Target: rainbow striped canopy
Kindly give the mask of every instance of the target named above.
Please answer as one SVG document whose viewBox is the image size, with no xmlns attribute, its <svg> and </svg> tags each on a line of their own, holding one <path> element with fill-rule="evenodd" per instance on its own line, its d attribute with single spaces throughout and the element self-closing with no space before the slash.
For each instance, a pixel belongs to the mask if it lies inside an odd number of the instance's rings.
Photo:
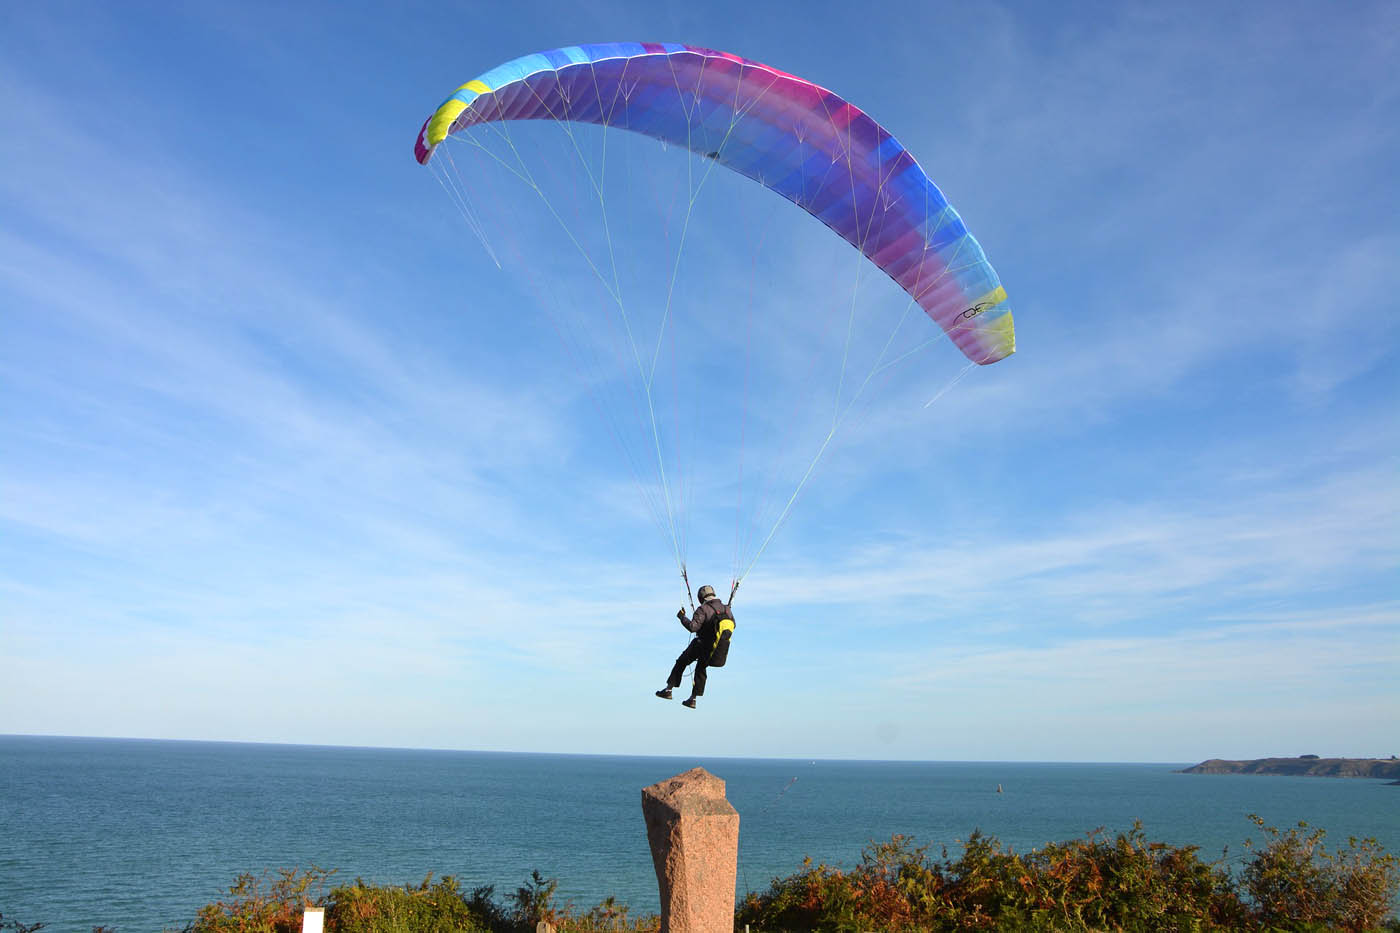
<svg viewBox="0 0 1400 933">
<path fill-rule="evenodd" d="M 687 149 L 753 179 L 803 208 L 855 247 L 900 285 L 975 364 L 991 364 L 1015 352 L 1014 327 L 1005 291 L 977 240 L 909 152 L 887 131 L 857 107 L 832 92 L 799 77 L 732 54 L 671 43 L 610 43 L 567 47 L 533 54 L 502 64 L 460 87 L 423 124 L 414 150 L 419 163 L 426 164 L 445 137 L 483 122 L 544 119 L 593 124 L 641 133 Z"/>
</svg>

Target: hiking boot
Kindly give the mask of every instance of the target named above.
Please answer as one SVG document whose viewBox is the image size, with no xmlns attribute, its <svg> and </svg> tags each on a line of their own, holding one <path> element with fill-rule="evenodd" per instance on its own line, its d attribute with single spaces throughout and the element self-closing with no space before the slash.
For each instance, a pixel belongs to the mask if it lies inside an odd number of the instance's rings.
<svg viewBox="0 0 1400 933">
<path fill-rule="evenodd" d="M 660 698 L 668 700 L 672 698 L 672 691 L 670 687 L 667 687 L 661 690 L 655 691 L 655 695 Z"/>
<path fill-rule="evenodd" d="M 689 708 L 694 709 L 696 708 L 696 697 L 692 696 L 682 702 L 682 705 Z"/>
</svg>

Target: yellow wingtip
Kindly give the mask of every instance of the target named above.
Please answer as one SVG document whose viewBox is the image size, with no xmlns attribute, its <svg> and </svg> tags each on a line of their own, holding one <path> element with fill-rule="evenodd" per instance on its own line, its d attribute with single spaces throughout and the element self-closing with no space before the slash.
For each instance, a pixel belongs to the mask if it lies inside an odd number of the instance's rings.
<svg viewBox="0 0 1400 933">
<path fill-rule="evenodd" d="M 477 96 L 491 92 L 491 88 L 479 79 L 473 79 L 460 87 L 457 92 L 470 91 L 473 96 L 465 100 L 454 95 L 440 106 L 428 123 L 425 140 L 429 148 L 436 146 L 449 135 L 453 123 Z"/>
</svg>

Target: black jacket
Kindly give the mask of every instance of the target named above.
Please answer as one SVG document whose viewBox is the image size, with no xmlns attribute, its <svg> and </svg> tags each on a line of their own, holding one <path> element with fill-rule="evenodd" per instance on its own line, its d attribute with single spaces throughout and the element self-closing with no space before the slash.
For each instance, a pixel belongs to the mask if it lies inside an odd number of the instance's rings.
<svg viewBox="0 0 1400 933">
<path fill-rule="evenodd" d="M 705 602 L 695 610 L 693 617 L 688 620 L 682 620 L 683 625 L 706 645 L 712 645 L 715 641 L 720 619 L 734 619 L 729 609 L 717 596 L 705 601 Z"/>
</svg>

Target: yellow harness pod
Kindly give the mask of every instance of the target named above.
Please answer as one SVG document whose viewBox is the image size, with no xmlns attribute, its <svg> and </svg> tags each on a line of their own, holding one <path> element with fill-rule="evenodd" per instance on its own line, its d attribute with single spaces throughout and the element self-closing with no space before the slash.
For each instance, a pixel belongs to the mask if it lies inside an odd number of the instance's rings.
<svg viewBox="0 0 1400 933">
<path fill-rule="evenodd" d="M 708 667 L 721 667 L 725 664 L 731 637 L 735 629 L 735 621 L 731 618 L 725 618 L 720 620 L 717 626 L 714 640 L 711 646 Z"/>
<path fill-rule="evenodd" d="M 711 647 L 712 652 L 718 646 L 722 637 L 726 633 L 732 633 L 735 629 L 735 622 L 731 619 L 721 619 L 718 625 L 714 641 Z"/>
</svg>

